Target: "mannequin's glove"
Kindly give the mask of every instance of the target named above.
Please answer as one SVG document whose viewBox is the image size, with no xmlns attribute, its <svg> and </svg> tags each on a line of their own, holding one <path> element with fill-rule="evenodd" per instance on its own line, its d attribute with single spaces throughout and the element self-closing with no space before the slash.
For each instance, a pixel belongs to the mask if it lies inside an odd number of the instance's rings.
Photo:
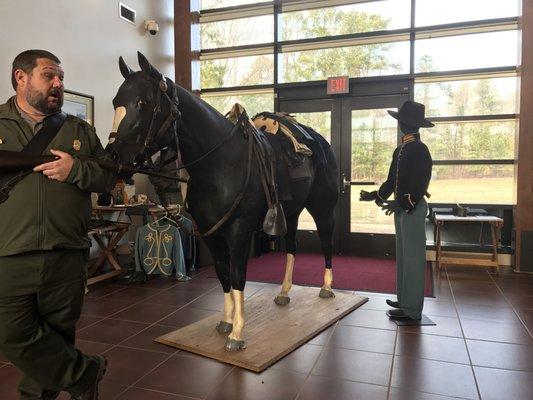
<svg viewBox="0 0 533 400">
<path fill-rule="evenodd" d="M 390 201 L 382 203 L 381 208 L 383 210 L 384 210 L 386 215 L 390 215 L 394 213 L 399 212 L 403 210 L 399 204 L 395 201 Z"/>
<path fill-rule="evenodd" d="M 363 190 L 360 191 L 360 196 L 359 200 L 362 201 L 372 201 L 376 200 L 377 196 L 377 192 L 376 191 L 370 192 Z"/>
</svg>

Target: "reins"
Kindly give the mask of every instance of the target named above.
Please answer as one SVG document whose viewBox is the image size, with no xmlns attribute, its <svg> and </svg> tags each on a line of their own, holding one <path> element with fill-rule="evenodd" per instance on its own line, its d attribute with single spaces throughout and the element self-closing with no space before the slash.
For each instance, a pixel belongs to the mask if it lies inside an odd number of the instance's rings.
<svg viewBox="0 0 533 400">
<path fill-rule="evenodd" d="M 235 125 L 229 135 L 211 149 L 197 159 L 178 168 L 178 170 L 185 169 L 191 166 L 196 164 L 204 159 L 214 152 L 231 139 L 238 130 L 243 123 L 248 117 L 244 112 L 239 117 Z"/>
<path fill-rule="evenodd" d="M 235 199 L 232 205 L 228 211 L 222 216 L 222 218 L 207 231 L 200 234 L 201 237 L 205 237 L 211 235 L 223 225 L 231 216 L 240 203 L 246 192 L 249 183 L 251 172 L 251 167 L 253 155 L 253 146 L 254 138 L 253 132 L 247 132 L 244 124 L 245 136 L 248 141 L 247 162 L 246 177 L 241 191 Z M 247 113 L 243 113 L 239 118 L 235 126 L 234 131 L 236 131 L 236 128 L 242 124 L 242 122 L 248 119 Z M 185 198 L 185 206 L 187 207 L 186 202 Z"/>
</svg>

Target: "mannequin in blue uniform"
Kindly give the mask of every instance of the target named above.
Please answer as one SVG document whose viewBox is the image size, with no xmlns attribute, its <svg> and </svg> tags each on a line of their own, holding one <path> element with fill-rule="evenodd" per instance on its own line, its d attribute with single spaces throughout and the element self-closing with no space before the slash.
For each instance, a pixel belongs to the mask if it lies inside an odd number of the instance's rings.
<svg viewBox="0 0 533 400">
<path fill-rule="evenodd" d="M 386 313 L 391 319 L 414 320 L 420 320 L 422 314 L 424 295 L 426 260 L 425 249 L 426 240 L 425 231 L 425 221 L 428 209 L 425 198 L 431 177 L 432 161 L 430 153 L 426 145 L 420 141 L 419 127 L 434 127 L 432 123 L 425 118 L 425 105 L 411 101 L 406 101 L 398 111 L 388 111 L 391 116 L 398 120 L 399 128 L 403 135 L 402 142 L 394 151 L 387 179 L 378 190 L 373 192 L 361 191 L 360 196 L 360 201 L 373 201 L 385 211 L 387 215 L 394 214 L 396 237 L 397 283 L 397 301 L 387 300 L 387 304 L 393 308 Z M 394 200 L 387 199 L 394 193 Z"/>
</svg>

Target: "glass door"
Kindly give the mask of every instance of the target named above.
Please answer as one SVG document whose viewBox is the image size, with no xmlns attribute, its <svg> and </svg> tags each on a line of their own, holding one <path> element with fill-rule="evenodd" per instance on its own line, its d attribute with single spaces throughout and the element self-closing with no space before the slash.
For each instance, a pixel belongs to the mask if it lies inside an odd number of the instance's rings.
<svg viewBox="0 0 533 400">
<path fill-rule="evenodd" d="M 393 152 L 398 142 L 397 121 L 389 115 L 387 110 L 399 108 L 404 101 L 409 98 L 405 95 L 392 95 L 388 96 L 352 98 L 343 99 L 342 109 L 341 146 L 341 172 L 340 225 L 341 249 L 345 253 L 373 255 L 392 256 L 394 227 L 393 216 L 388 216 L 373 202 L 359 202 L 359 190 L 374 191 L 386 180 Z"/>
<path fill-rule="evenodd" d="M 339 168 L 339 183 L 340 193 L 338 206 L 336 210 L 336 223 L 334 235 L 334 251 L 338 254 L 350 254 L 375 257 L 394 257 L 394 228 L 392 216 L 386 216 L 382 210 L 373 203 L 359 201 L 359 190 L 376 190 L 386 179 L 393 152 L 398 142 L 397 121 L 386 112 L 391 109 L 396 110 L 408 99 L 410 83 L 404 80 L 395 82 L 361 83 L 351 85 L 350 96 L 331 96 L 327 98 L 294 98 L 302 93 L 285 91 L 279 101 L 279 110 L 290 113 L 303 123 L 312 127 L 325 137 L 331 145 Z M 299 251 L 320 252 L 320 243 L 312 217 L 305 209 L 300 216 L 297 236 Z M 311 94 L 324 97 L 325 87 Z M 305 96 L 310 94 L 305 89 L 299 89 Z"/>
<path fill-rule="evenodd" d="M 339 152 L 340 138 L 338 133 L 340 130 L 340 125 L 338 116 L 339 111 L 334 109 L 334 101 L 331 99 L 318 99 L 314 100 L 300 100 L 296 101 L 290 100 L 280 101 L 280 110 L 289 113 L 296 117 L 297 121 L 311 127 L 324 137 L 332 145 L 337 161 L 339 158 Z M 307 210 L 304 209 L 299 217 L 297 238 L 298 242 L 298 251 L 321 252 L 319 239 L 316 230 L 316 226 L 312 217 Z M 339 229 L 337 225 L 334 235 L 334 242 L 338 244 Z M 336 129 L 337 133 L 333 133 Z"/>
</svg>

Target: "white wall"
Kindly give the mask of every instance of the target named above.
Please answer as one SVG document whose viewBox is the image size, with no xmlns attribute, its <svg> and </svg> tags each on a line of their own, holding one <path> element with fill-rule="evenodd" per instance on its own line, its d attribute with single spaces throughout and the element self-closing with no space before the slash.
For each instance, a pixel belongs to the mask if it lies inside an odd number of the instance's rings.
<svg viewBox="0 0 533 400">
<path fill-rule="evenodd" d="M 104 147 L 107 143 L 107 137 L 112 125 L 113 113 L 112 100 L 123 80 L 118 68 L 118 58 L 121 54 L 133 70 L 139 70 L 136 52 L 140 51 L 164 74 L 174 80 L 174 55 L 173 0 L 123 0 L 123 3 L 137 11 L 136 26 L 118 18 L 118 0 L 0 0 L 0 26 L 2 30 L 0 37 L 0 104 L 14 94 L 10 78 L 12 61 L 17 54 L 28 49 L 44 49 L 50 51 L 60 58 L 65 74 L 65 84 L 67 89 L 92 95 L 95 99 L 95 126 Z M 144 32 L 144 19 L 155 19 L 161 28 L 155 37 Z"/>
</svg>

